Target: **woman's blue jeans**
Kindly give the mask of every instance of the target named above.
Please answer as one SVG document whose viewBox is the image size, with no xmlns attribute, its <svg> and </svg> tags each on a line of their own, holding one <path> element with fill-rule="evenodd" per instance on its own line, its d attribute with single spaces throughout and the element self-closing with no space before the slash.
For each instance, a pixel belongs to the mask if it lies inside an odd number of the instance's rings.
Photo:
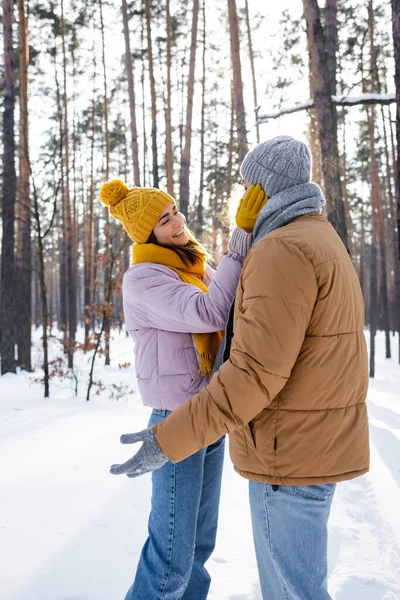
<svg viewBox="0 0 400 600">
<path fill-rule="evenodd" d="M 327 525 L 336 484 L 327 484 L 303 486 L 276 486 L 250 481 L 249 488 L 253 532 L 262 596 L 264 600 L 327 600 L 331 598 L 327 590 Z"/>
<path fill-rule="evenodd" d="M 152 473 L 152 489 L 151 510 L 148 526 L 148 537 L 143 547 L 134 582 L 124 600 L 205 600 L 208 594 L 211 578 L 204 565 L 214 549 L 217 529 L 219 503 L 224 455 L 224 437 L 214 443 L 175 465 L 169 461 L 161 468 Z M 149 423 L 149 427 L 165 419 L 170 412 L 165 410 L 153 410 Z"/>
</svg>

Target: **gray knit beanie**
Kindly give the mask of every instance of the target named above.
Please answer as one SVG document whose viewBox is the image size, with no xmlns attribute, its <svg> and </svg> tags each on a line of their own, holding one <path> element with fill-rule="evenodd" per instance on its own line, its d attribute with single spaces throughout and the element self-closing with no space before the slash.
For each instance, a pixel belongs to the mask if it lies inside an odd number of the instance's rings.
<svg viewBox="0 0 400 600">
<path fill-rule="evenodd" d="M 242 177 L 251 184 L 260 184 L 268 198 L 290 187 L 310 181 L 311 165 L 311 156 L 308 147 L 303 143 L 289 136 L 277 136 L 258 145 L 245 156 L 240 169 Z"/>
</svg>

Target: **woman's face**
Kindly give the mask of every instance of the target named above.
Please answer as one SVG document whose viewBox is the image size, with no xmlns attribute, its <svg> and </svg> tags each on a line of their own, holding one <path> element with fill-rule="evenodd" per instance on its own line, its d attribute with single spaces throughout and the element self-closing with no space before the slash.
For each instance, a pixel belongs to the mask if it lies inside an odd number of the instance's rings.
<svg viewBox="0 0 400 600">
<path fill-rule="evenodd" d="M 155 236 L 159 244 L 165 246 L 184 246 L 190 241 L 184 227 L 184 217 L 177 209 L 176 204 L 172 203 L 165 208 L 153 230 Z"/>
</svg>

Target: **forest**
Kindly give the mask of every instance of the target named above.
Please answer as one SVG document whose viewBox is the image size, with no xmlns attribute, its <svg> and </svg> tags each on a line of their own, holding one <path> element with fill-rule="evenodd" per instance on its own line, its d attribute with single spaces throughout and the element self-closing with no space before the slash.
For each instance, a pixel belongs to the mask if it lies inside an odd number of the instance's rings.
<svg viewBox="0 0 400 600">
<path fill-rule="evenodd" d="M 400 358 L 400 0 L 284 0 L 277 6 L 258 0 L 132 0 L 3 0 L 2 28 L 3 48 L 0 70 L 3 109 L 0 116 L 2 169 L 0 181 L 1 234 L 0 324 L 1 374 L 32 370 L 32 331 L 41 329 L 44 396 L 48 396 L 52 375 L 73 372 L 76 351 L 92 352 L 87 399 L 90 397 L 94 360 L 110 363 L 110 338 L 114 329 L 123 329 L 122 277 L 130 263 L 130 239 L 99 201 L 100 186 L 109 179 L 121 178 L 131 186 L 148 186 L 167 190 L 176 200 L 189 225 L 210 252 L 217 263 L 227 251 L 234 207 L 243 192 L 239 168 L 247 151 L 257 143 L 278 134 L 291 134 L 309 144 L 313 161 L 312 180 L 320 185 L 326 199 L 324 214 L 345 243 L 360 281 L 365 303 L 365 318 L 370 344 L 370 377 L 375 376 L 375 338 L 378 331 L 385 332 L 385 357 L 390 358 L 392 348 Z M 54 361 L 47 352 L 50 337 L 60 340 L 60 356 Z"/>
</svg>

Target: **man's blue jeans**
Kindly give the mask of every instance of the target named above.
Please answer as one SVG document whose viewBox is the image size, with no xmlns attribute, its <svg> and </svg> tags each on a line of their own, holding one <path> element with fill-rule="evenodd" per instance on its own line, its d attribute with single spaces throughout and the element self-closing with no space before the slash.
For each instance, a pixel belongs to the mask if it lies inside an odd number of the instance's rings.
<svg viewBox="0 0 400 600">
<path fill-rule="evenodd" d="M 204 565 L 214 549 L 216 537 L 222 473 L 224 456 L 224 437 L 215 443 L 176 464 L 169 462 L 152 474 L 152 488 L 151 511 L 148 526 L 149 535 L 142 550 L 134 582 L 124 600 L 205 600 L 208 594 L 211 578 Z M 170 411 L 162 410 L 153 410 L 149 426 L 166 418 Z"/>
<path fill-rule="evenodd" d="M 327 600 L 331 598 L 327 590 L 327 526 L 331 505 L 336 484 L 329 484 L 305 486 L 275 486 L 251 481 L 249 485 L 250 502 L 253 532 L 262 596 L 264 600 Z"/>
</svg>

